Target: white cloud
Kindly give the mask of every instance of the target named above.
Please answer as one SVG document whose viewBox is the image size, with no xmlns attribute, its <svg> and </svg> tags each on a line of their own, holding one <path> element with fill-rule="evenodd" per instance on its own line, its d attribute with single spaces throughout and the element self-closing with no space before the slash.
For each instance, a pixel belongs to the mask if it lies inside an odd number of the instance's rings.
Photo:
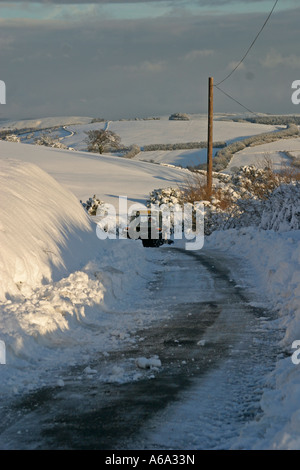
<svg viewBox="0 0 300 470">
<path fill-rule="evenodd" d="M 209 49 L 204 49 L 202 50 L 193 50 L 187 53 L 184 57 L 185 60 L 189 61 L 193 61 L 198 59 L 201 58 L 210 56 L 214 54 L 214 51 Z"/>
<path fill-rule="evenodd" d="M 244 63 L 242 62 L 239 66 L 239 62 L 237 61 L 232 61 L 228 64 L 227 69 L 228 71 L 232 70 L 236 68 L 238 65 L 238 69 L 236 70 L 245 70 L 245 68 L 246 68 Z"/>
<path fill-rule="evenodd" d="M 141 65 L 140 63 L 140 70 L 142 71 L 156 73 L 156 72 L 160 72 L 164 69 L 166 65 L 165 61 L 152 62 L 148 61 L 144 61 Z"/>
<path fill-rule="evenodd" d="M 120 70 L 132 73 L 138 73 L 136 72 L 147 73 L 158 73 L 162 71 L 166 68 L 166 62 L 164 61 L 147 61 L 147 60 L 135 65 L 117 65 L 116 68 Z"/>
<path fill-rule="evenodd" d="M 295 54 L 291 54 L 286 56 L 284 56 L 280 53 L 274 50 L 272 50 L 272 51 L 268 53 L 266 57 L 261 61 L 262 66 L 266 68 L 275 68 L 281 66 L 286 66 L 286 67 L 295 69 L 300 67 L 300 57 Z"/>
</svg>

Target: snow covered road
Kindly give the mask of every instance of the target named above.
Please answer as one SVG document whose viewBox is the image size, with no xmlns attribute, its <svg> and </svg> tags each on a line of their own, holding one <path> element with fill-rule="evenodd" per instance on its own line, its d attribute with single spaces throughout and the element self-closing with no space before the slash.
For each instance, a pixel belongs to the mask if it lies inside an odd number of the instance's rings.
<svg viewBox="0 0 300 470">
<path fill-rule="evenodd" d="M 260 416 L 259 402 L 268 373 L 274 368 L 280 332 L 273 327 L 274 315 L 259 303 L 262 299 L 253 299 L 247 291 L 247 286 L 240 286 L 237 277 L 243 269 L 234 259 L 210 251 L 190 252 L 174 248 L 162 248 L 160 262 L 165 269 L 159 269 L 156 277 L 149 285 L 144 297 L 151 300 L 139 306 L 147 311 L 150 307 L 162 312 L 161 320 L 150 324 L 148 328 L 135 332 L 135 341 L 120 350 L 109 351 L 105 358 L 100 354 L 87 364 L 78 364 L 65 370 L 63 383 L 42 388 L 19 398 L 12 406 L 1 410 L 0 448 L 8 449 L 206 449 L 239 447 L 239 437 L 247 428 L 247 424 Z"/>
</svg>

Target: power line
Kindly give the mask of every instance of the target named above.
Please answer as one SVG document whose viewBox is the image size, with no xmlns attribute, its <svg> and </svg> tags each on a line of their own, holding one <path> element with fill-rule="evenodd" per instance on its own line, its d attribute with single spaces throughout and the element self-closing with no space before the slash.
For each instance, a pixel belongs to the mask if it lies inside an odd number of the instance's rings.
<svg viewBox="0 0 300 470">
<path fill-rule="evenodd" d="M 230 99 L 237 103 L 238 104 L 242 107 L 247 111 L 251 113 L 252 114 L 256 115 L 259 113 L 256 113 L 251 110 L 245 106 L 239 101 L 234 98 L 223 90 L 217 85 L 214 85 L 214 87 L 218 89 L 220 91 Z"/>
<path fill-rule="evenodd" d="M 270 18 L 274 11 L 279 0 L 276 0 L 271 11 L 270 12 L 263 25 L 253 41 L 247 50 L 244 56 L 228 75 L 221 81 L 215 85 L 216 87 L 224 82 L 230 77 L 233 75 L 233 74 L 239 67 L 244 61 L 252 48 L 260 35 L 267 24 Z"/>
</svg>

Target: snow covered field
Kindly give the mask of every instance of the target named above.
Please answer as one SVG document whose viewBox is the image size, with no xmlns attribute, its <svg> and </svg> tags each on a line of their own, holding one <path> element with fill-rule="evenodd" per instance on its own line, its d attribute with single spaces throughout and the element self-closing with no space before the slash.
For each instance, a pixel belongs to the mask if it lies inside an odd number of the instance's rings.
<svg viewBox="0 0 300 470">
<path fill-rule="evenodd" d="M 141 147 L 154 144 L 169 144 L 195 142 L 205 142 L 207 139 L 207 125 L 206 117 L 184 121 L 170 121 L 166 119 L 158 120 L 134 121 L 117 121 L 105 123 L 96 123 L 83 125 L 69 126 L 66 128 L 75 134 L 62 140 L 64 144 L 78 150 L 85 150 L 87 144 L 83 142 L 86 137 L 85 132 L 91 129 L 107 128 L 121 137 L 121 143 L 126 146 L 137 145 Z M 184 167 L 206 162 L 206 149 L 197 149 L 199 150 L 144 151 L 137 155 L 133 160 L 178 165 Z M 214 125 L 214 142 L 221 141 L 231 142 L 235 140 L 266 132 L 272 132 L 278 130 L 278 126 L 265 125 L 218 120 L 218 115 Z"/>
<path fill-rule="evenodd" d="M 0 141 L 0 193 L 1 197 L 0 238 L 1 251 L 0 258 L 0 340 L 5 341 L 7 365 L 0 365 L 0 389 L 2 396 L 6 397 L 36 388 L 51 380 L 59 387 L 65 385 L 59 371 L 67 364 L 87 363 L 95 352 L 105 355 L 108 350 L 116 350 L 127 341 L 137 341 L 133 333 L 157 319 L 158 311 L 147 308 L 148 315 L 134 307 L 143 299 L 147 304 L 146 287 L 164 256 L 164 250 L 145 250 L 139 242 L 127 240 L 101 241 L 96 237 L 94 226 L 87 217 L 80 203 L 95 194 L 103 200 L 117 204 L 118 195 L 127 195 L 130 201 L 144 201 L 152 189 L 178 185 L 185 175 L 184 170 L 110 156 L 98 156 L 79 151 L 75 152 Z M 253 448 L 300 449 L 300 426 L 299 419 L 300 391 L 299 366 L 292 363 L 292 342 L 300 339 L 300 230 L 277 232 L 249 227 L 215 233 L 206 238 L 204 248 L 214 249 L 241 259 L 247 268 L 244 283 L 280 315 L 275 327 L 283 331 L 282 354 L 272 375 L 266 378 L 266 387 L 261 404 L 264 414 L 259 421 L 249 423 L 236 443 L 236 447 Z M 203 121 L 203 128 L 195 121 L 177 123 L 165 121 L 125 122 L 110 123 L 110 129 L 121 135 L 123 144 L 138 144 L 205 140 L 206 126 Z M 243 150 L 235 156 L 229 167 L 256 162 L 258 156 L 268 152 L 273 159 L 284 150 L 298 152 L 299 139 L 292 139 Z M 215 140 L 229 140 L 267 131 L 266 126 L 219 121 L 216 125 Z M 75 146 L 82 138 L 82 132 L 91 125 L 80 125 L 68 144 Z M 115 371 L 116 380 L 129 379 Z M 85 375 L 92 375 L 93 371 L 87 368 Z"/>
<path fill-rule="evenodd" d="M 150 163 L 136 162 L 115 156 L 97 155 L 84 152 L 75 152 L 19 143 L 0 141 L 1 158 L 10 158 L 33 163 L 37 165 L 52 176 L 60 183 L 74 194 L 80 200 L 85 201 L 94 195 L 108 203 L 118 206 L 118 196 L 127 196 L 132 201 L 144 202 L 152 189 L 176 185 L 182 181 L 186 172 L 179 169 L 159 166 Z"/>
<path fill-rule="evenodd" d="M 34 128 L 39 129 L 48 128 L 66 125 L 79 124 L 86 124 L 90 122 L 91 118 L 87 117 L 71 116 L 66 117 L 52 117 L 36 119 L 27 119 L 15 121 L 1 121 L 1 130 L 12 129 Z"/>
<path fill-rule="evenodd" d="M 91 123 L 91 118 L 86 117 L 54 118 L 46 118 L 38 120 L 18 121 L 6 123 L 2 128 L 18 129 L 28 127 L 36 127 L 37 129 L 48 128 L 52 126 L 64 126 L 71 134 L 62 138 L 61 143 L 78 151 L 87 151 L 87 145 L 85 141 L 87 130 L 104 129 L 115 132 L 121 139 L 121 144 L 127 147 L 133 145 L 142 146 L 156 144 L 170 144 L 196 142 L 205 142 L 207 138 L 207 123 L 206 116 L 199 115 L 188 121 L 169 121 L 166 117 L 159 120 L 108 121 Z M 224 142 L 228 143 L 262 133 L 278 131 L 283 126 L 276 126 L 243 122 L 236 122 L 224 119 L 223 115 L 216 115 L 214 123 L 214 142 Z M 153 163 L 175 165 L 183 167 L 198 165 L 206 162 L 206 149 L 185 149 L 183 150 L 158 150 L 144 151 L 135 156 L 133 160 Z M 278 147 L 270 145 L 262 146 L 257 150 L 255 160 L 262 160 L 267 151 L 275 163 L 283 162 L 287 159 L 278 152 Z M 247 148 L 244 152 L 239 152 L 239 157 L 235 157 L 230 167 L 247 164 Z M 281 144 L 280 149 L 289 150 L 291 145 L 284 146 L 285 140 Z M 292 139 L 296 149 L 300 139 Z M 32 139 L 27 142 L 32 144 Z M 213 149 L 215 154 L 218 149 Z"/>
<path fill-rule="evenodd" d="M 261 145 L 257 147 L 249 147 L 236 153 L 233 157 L 227 169 L 228 170 L 234 167 L 238 167 L 246 165 L 254 164 L 258 167 L 264 167 L 266 158 L 270 158 L 273 163 L 275 169 L 281 169 L 285 164 L 290 165 L 290 159 L 283 153 L 287 151 L 297 156 L 300 152 L 300 138 L 293 138 L 284 140 L 277 141 L 267 144 Z"/>
<path fill-rule="evenodd" d="M 178 166 L 185 168 L 189 166 L 195 166 L 201 163 L 205 163 L 207 158 L 207 149 L 199 149 L 197 150 L 186 150 L 154 151 L 144 151 L 135 156 L 132 160 L 139 161 L 143 161 L 154 162 L 158 164 L 166 164 Z M 213 156 L 214 156 L 219 149 L 213 149 Z"/>
</svg>

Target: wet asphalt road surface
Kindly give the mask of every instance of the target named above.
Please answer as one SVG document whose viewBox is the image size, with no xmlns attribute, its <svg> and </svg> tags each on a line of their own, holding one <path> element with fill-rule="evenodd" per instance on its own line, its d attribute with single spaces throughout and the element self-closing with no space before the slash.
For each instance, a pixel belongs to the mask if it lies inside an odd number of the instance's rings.
<svg viewBox="0 0 300 470">
<path fill-rule="evenodd" d="M 159 273 L 156 280 L 149 286 L 151 292 L 171 314 L 170 319 L 159 322 L 136 334 L 141 340 L 119 351 L 111 352 L 103 364 L 103 356 L 96 357 L 89 365 L 99 371 L 103 367 L 116 367 L 122 362 L 135 369 L 137 358 L 159 356 L 162 367 L 142 370 L 139 380 L 117 383 L 102 382 L 96 377 L 84 382 L 77 379 L 82 373 L 82 366 L 72 367 L 67 371 L 64 387 L 46 387 L 19 398 L 7 412 L 0 426 L 0 448 L 25 449 L 95 449 L 104 450 L 145 448 L 173 448 L 170 442 L 156 442 L 152 435 L 159 435 L 160 419 L 168 419 L 168 414 L 162 414 L 172 405 L 182 402 L 196 384 L 199 389 L 212 371 L 222 369 L 222 365 L 234 354 L 235 362 L 231 361 L 232 393 L 236 395 L 231 409 L 223 416 L 227 427 L 237 433 L 246 421 L 260 414 L 259 402 L 264 377 L 274 366 L 277 353 L 275 336 L 271 339 L 264 329 L 256 329 L 259 322 L 270 322 L 273 318 L 273 313 L 261 308 L 251 306 L 246 291 L 234 281 L 226 259 L 208 252 L 186 252 L 171 248 L 168 263 L 183 269 Z M 200 427 L 199 436 L 193 436 L 194 448 L 213 447 L 217 444 L 205 439 L 205 426 L 213 424 L 216 413 L 212 413 Z M 218 401 L 229 398 L 230 385 L 222 391 L 221 385 Z M 181 442 L 176 440 L 174 448 L 190 448 L 191 442 Z M 217 411 L 222 408 L 222 403 L 206 404 L 206 408 L 217 406 Z M 222 428 L 222 419 L 217 419 L 216 429 Z M 217 446 L 226 448 L 226 442 L 218 441 Z M 253 373 L 257 376 L 257 383 L 253 384 Z M 253 337 L 257 340 L 253 351 Z M 195 274 L 191 284 L 191 272 Z M 207 283 L 200 282 L 206 276 Z M 183 299 L 182 292 L 187 293 Z M 204 288 L 205 292 L 198 292 Z"/>
</svg>

